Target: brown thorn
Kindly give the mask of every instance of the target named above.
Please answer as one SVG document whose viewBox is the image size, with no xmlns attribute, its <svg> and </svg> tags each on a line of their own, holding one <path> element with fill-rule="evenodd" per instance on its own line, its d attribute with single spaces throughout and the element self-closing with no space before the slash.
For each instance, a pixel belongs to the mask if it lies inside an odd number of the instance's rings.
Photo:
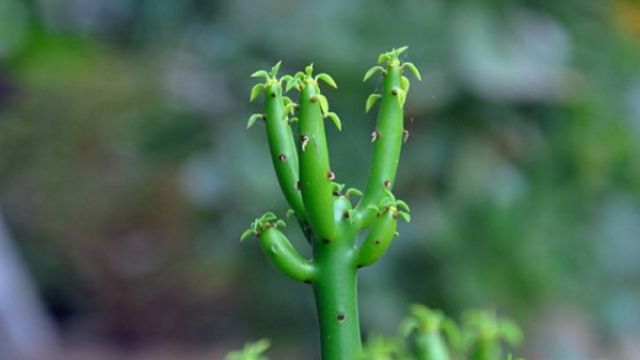
<svg viewBox="0 0 640 360">
<path fill-rule="evenodd" d="M 379 137 L 380 136 L 378 132 L 376 131 L 375 131 L 371 133 L 371 141 L 372 143 L 376 141 Z"/>
<path fill-rule="evenodd" d="M 405 129 L 403 132 L 403 143 L 406 143 L 408 141 L 409 137 L 410 134 L 408 130 Z"/>
<path fill-rule="evenodd" d="M 334 178 L 336 177 L 334 172 L 330 170 L 329 170 L 327 174 L 328 179 L 332 181 L 332 180 L 336 179 Z"/>
<path fill-rule="evenodd" d="M 387 180 L 384 180 L 383 184 L 385 188 L 390 188 L 391 186 L 391 181 Z"/>
</svg>

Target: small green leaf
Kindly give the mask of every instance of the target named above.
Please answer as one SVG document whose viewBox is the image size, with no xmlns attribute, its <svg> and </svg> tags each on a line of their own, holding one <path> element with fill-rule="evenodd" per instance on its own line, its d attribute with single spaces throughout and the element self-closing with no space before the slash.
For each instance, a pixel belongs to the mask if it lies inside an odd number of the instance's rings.
<svg viewBox="0 0 640 360">
<path fill-rule="evenodd" d="M 252 127 L 258 119 L 262 119 L 263 118 L 263 114 L 256 114 L 258 113 L 251 115 L 247 123 L 246 129 L 248 129 Z"/>
<path fill-rule="evenodd" d="M 329 107 L 327 98 L 323 95 L 319 94 L 315 95 L 318 96 L 320 106 L 323 114 L 327 114 L 329 111 Z"/>
<path fill-rule="evenodd" d="M 380 212 L 380 208 L 374 205 L 369 205 L 367 208 L 367 209 L 372 210 L 376 212 Z"/>
<path fill-rule="evenodd" d="M 404 209 L 406 211 L 410 211 L 410 209 L 408 205 L 405 201 L 401 200 L 397 200 L 396 203 L 396 205 L 400 208 Z"/>
<path fill-rule="evenodd" d="M 259 70 L 250 75 L 252 78 L 263 77 L 266 79 L 270 78 L 269 77 L 269 73 L 267 71 L 263 70 Z"/>
<path fill-rule="evenodd" d="M 379 55 L 378 60 L 378 64 L 381 64 L 389 60 L 389 57 L 388 53 L 383 53 Z"/>
<path fill-rule="evenodd" d="M 282 63 L 282 61 L 279 61 L 272 67 L 271 72 L 271 76 L 276 77 Z"/>
<path fill-rule="evenodd" d="M 285 218 L 290 218 L 295 215 L 295 211 L 292 209 L 288 209 L 285 215 L 287 217 Z"/>
<path fill-rule="evenodd" d="M 404 212 L 398 212 L 398 214 L 405 222 L 410 223 L 411 219 L 411 217 L 408 213 Z"/>
<path fill-rule="evenodd" d="M 285 75 L 283 75 L 279 80 L 279 82 L 281 86 L 284 84 L 285 84 L 293 78 L 291 75 L 287 74 Z"/>
<path fill-rule="evenodd" d="M 379 94 L 374 94 L 376 93 L 369 95 L 369 96 L 366 101 L 365 111 L 366 110 L 367 114 L 373 106 L 374 106 L 378 99 L 380 99 L 382 96 Z"/>
<path fill-rule="evenodd" d="M 297 123 L 298 121 L 298 117 L 291 117 L 289 120 L 290 125 L 292 123 Z"/>
<path fill-rule="evenodd" d="M 267 212 L 261 216 L 260 220 L 265 221 L 269 221 L 276 220 L 277 218 L 277 216 L 272 212 Z"/>
<path fill-rule="evenodd" d="M 254 235 L 256 235 L 256 231 L 253 229 L 249 229 L 245 231 L 241 234 L 240 241 L 243 241 L 250 237 Z"/>
<path fill-rule="evenodd" d="M 332 121 L 339 131 L 341 131 L 342 127 L 340 118 L 339 117 L 336 113 L 332 112 L 328 112 L 326 116 L 327 117 Z"/>
<path fill-rule="evenodd" d="M 346 196 L 353 196 L 362 197 L 363 195 L 362 191 L 359 190 L 355 188 L 350 188 L 345 192 Z"/>
<path fill-rule="evenodd" d="M 286 227 L 286 223 L 283 220 L 279 219 L 275 222 L 275 226 L 276 228 L 281 227 Z"/>
<path fill-rule="evenodd" d="M 410 88 L 410 83 L 409 79 L 405 76 L 402 76 L 401 79 L 401 88 L 406 92 L 404 93 L 408 93 Z"/>
<path fill-rule="evenodd" d="M 406 92 L 400 88 L 395 88 L 395 90 L 397 93 L 396 97 L 397 97 L 400 107 L 403 107 L 405 103 L 406 99 Z"/>
<path fill-rule="evenodd" d="M 417 79 L 420 81 L 422 80 L 421 77 L 420 73 L 416 66 L 413 63 L 409 62 L 405 62 L 404 64 L 403 62 L 402 68 L 408 68 L 416 78 Z"/>
<path fill-rule="evenodd" d="M 406 51 L 409 47 L 407 46 L 403 46 L 395 50 L 395 54 L 398 55 L 399 55 Z"/>
<path fill-rule="evenodd" d="M 296 106 L 296 104 L 292 103 L 288 103 L 290 104 L 285 105 L 284 112 L 286 114 L 294 114 Z"/>
<path fill-rule="evenodd" d="M 292 77 L 288 79 L 288 80 L 285 87 L 285 92 L 288 92 L 293 88 L 298 86 L 300 80 L 298 78 Z"/>
<path fill-rule="evenodd" d="M 251 91 L 250 100 L 250 102 L 254 102 L 253 101 L 261 92 L 265 90 L 265 85 L 262 83 L 261 83 L 254 85 Z"/>
<path fill-rule="evenodd" d="M 386 70 L 382 67 L 378 65 L 376 65 L 367 70 L 363 78 L 363 82 L 365 82 L 370 78 L 377 72 L 380 71 L 378 72 L 384 73 L 385 71 Z"/>
<path fill-rule="evenodd" d="M 305 67 L 305 72 L 307 76 L 311 76 L 313 72 L 313 68 L 314 64 L 312 63 L 310 64 L 309 65 Z"/>
<path fill-rule="evenodd" d="M 323 73 L 320 74 L 316 76 L 316 81 L 321 80 L 325 82 L 328 85 L 336 89 L 338 88 L 337 84 L 336 83 L 332 77 L 329 74 Z"/>
</svg>

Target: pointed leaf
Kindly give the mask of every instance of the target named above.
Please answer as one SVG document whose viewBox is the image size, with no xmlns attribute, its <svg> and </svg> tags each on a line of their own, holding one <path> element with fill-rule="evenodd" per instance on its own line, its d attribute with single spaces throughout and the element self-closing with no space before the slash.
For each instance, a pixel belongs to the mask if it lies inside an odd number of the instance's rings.
<svg viewBox="0 0 640 360">
<path fill-rule="evenodd" d="M 287 217 L 285 218 L 290 218 L 295 215 L 295 211 L 292 209 L 288 209 L 285 215 Z"/>
<path fill-rule="evenodd" d="M 399 216 L 402 217 L 402 218 L 405 222 L 410 223 L 411 219 L 411 217 L 408 213 L 404 212 L 398 212 Z"/>
<path fill-rule="evenodd" d="M 420 73 L 416 66 L 413 63 L 409 62 L 405 62 L 402 66 L 403 70 L 405 68 L 409 69 L 416 78 L 417 79 L 420 81 L 422 80 L 421 77 Z"/>
<path fill-rule="evenodd" d="M 355 196 L 362 197 L 363 195 L 362 191 L 359 190 L 355 188 L 350 188 L 346 191 L 346 195 L 349 196 Z"/>
<path fill-rule="evenodd" d="M 336 89 L 338 88 L 337 84 L 336 83 L 332 77 L 329 74 L 323 73 L 320 74 L 316 76 L 316 81 L 321 80 L 325 82 L 328 85 Z"/>
<path fill-rule="evenodd" d="M 285 87 L 285 92 L 289 92 L 292 88 L 296 87 L 296 89 L 299 82 L 299 79 L 294 77 L 292 77 L 288 79 L 288 80 Z"/>
<path fill-rule="evenodd" d="M 241 234 L 240 241 L 243 241 L 252 236 L 256 234 L 256 231 L 252 229 L 249 229 L 245 231 Z"/>
<path fill-rule="evenodd" d="M 374 205 L 369 205 L 367 208 L 367 209 L 372 210 L 377 212 L 381 212 L 380 211 L 379 207 L 378 207 Z"/>
<path fill-rule="evenodd" d="M 332 121 L 339 131 L 343 130 L 342 129 L 341 121 L 337 114 L 333 112 L 329 112 L 328 114 L 327 112 L 327 117 L 332 120 Z"/>
<path fill-rule="evenodd" d="M 283 75 L 279 80 L 280 85 L 286 84 L 292 78 L 294 78 L 291 75 L 287 74 L 285 75 Z"/>
<path fill-rule="evenodd" d="M 406 94 L 404 90 L 397 88 L 396 87 L 397 94 L 396 96 L 398 100 L 400 107 L 403 107 L 405 103 L 406 98 Z"/>
<path fill-rule="evenodd" d="M 264 213 L 260 219 L 264 221 L 269 221 L 276 220 L 277 218 L 277 216 L 272 212 L 266 212 L 265 215 Z"/>
<path fill-rule="evenodd" d="M 410 209 L 407 203 L 402 200 L 398 200 L 397 199 L 396 204 L 398 207 L 403 209 L 407 211 L 410 211 Z"/>
<path fill-rule="evenodd" d="M 256 114 L 258 113 L 251 115 L 247 123 L 246 129 L 248 129 L 252 127 L 258 119 L 262 119 L 264 115 L 260 114 Z"/>
<path fill-rule="evenodd" d="M 265 90 L 265 85 L 262 83 L 261 83 L 254 85 L 251 91 L 250 100 L 250 102 L 254 102 L 253 101 L 261 92 Z"/>
<path fill-rule="evenodd" d="M 389 55 L 387 53 L 383 53 L 379 55 L 378 60 L 378 64 L 382 64 L 384 62 L 389 60 Z"/>
<path fill-rule="evenodd" d="M 275 226 L 276 228 L 281 227 L 286 227 L 286 223 L 283 220 L 279 219 L 275 222 Z"/>
<path fill-rule="evenodd" d="M 263 77 L 266 79 L 270 78 L 269 77 L 269 73 L 267 71 L 263 70 L 259 70 L 250 75 L 252 78 Z"/>
<path fill-rule="evenodd" d="M 294 114 L 295 110 L 296 104 L 292 103 L 288 103 L 290 104 L 285 105 L 284 112 L 286 114 Z"/>
<path fill-rule="evenodd" d="M 306 75 L 311 76 L 311 75 L 313 72 L 313 68 L 314 64 L 313 63 L 309 64 L 309 65 L 305 67 L 305 71 Z"/>
<path fill-rule="evenodd" d="M 409 79 L 405 76 L 402 76 L 401 79 L 401 88 L 406 92 L 404 93 L 408 93 L 410 88 L 410 83 Z"/>
<path fill-rule="evenodd" d="M 276 77 L 282 63 L 282 61 L 279 61 L 272 67 L 271 72 L 271 76 Z"/>
<path fill-rule="evenodd" d="M 409 47 L 407 46 L 403 46 L 395 50 L 395 54 L 398 55 L 399 55 L 406 51 Z"/>
<path fill-rule="evenodd" d="M 367 70 L 363 78 L 363 82 L 365 82 L 370 78 L 377 72 L 380 71 L 378 72 L 384 73 L 384 68 L 378 65 L 376 65 Z"/>
<path fill-rule="evenodd" d="M 327 114 L 329 111 L 329 107 L 327 98 L 323 95 L 319 94 L 315 96 L 318 96 L 320 106 L 323 114 Z"/>
<path fill-rule="evenodd" d="M 396 202 L 396 198 L 392 191 L 389 191 L 391 190 L 385 188 L 384 191 L 386 195 L 387 198 L 392 202 Z"/>
<path fill-rule="evenodd" d="M 382 96 L 379 94 L 375 94 L 376 93 L 369 95 L 369 96 L 366 101 L 366 105 L 365 109 L 367 113 L 368 113 L 373 106 L 374 106 L 378 99 L 380 99 Z"/>
</svg>

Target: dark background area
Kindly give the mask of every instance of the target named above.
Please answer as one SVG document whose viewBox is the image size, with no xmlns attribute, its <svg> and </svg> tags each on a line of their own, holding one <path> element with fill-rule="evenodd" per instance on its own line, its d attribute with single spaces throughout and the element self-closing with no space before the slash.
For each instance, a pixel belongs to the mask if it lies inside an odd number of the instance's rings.
<svg viewBox="0 0 640 360">
<path fill-rule="evenodd" d="M 376 82 L 362 83 L 362 77 L 381 51 L 409 44 L 408 58 L 422 70 L 423 82 L 412 81 L 405 117 L 411 136 L 403 151 L 396 192 L 412 206 L 413 222 L 400 226 L 400 236 L 383 260 L 360 274 L 361 317 L 364 333 L 393 333 L 412 301 L 439 308 L 456 317 L 466 308 L 490 308 L 519 321 L 527 336 L 521 353 L 530 359 L 637 359 L 640 355 L 640 23 L 640 2 L 627 0 L 343 1 L 240 0 L 236 1 L 156 0 L 0 0 L 0 206 L 11 242 L 24 263 L 58 345 L 47 357 L 70 359 L 218 359 L 247 340 L 271 337 L 273 359 L 309 359 L 319 350 L 311 290 L 282 276 L 269 264 L 254 241 L 239 243 L 239 235 L 255 217 L 270 209 L 283 216 L 287 207 L 276 183 L 262 125 L 245 131 L 246 119 L 262 105 L 248 103 L 252 72 L 283 60 L 283 72 L 296 72 L 312 61 L 318 71 L 331 73 L 340 89 L 324 91 L 343 122 L 343 132 L 327 127 L 336 181 L 363 188 L 369 166 L 375 114 L 364 114 L 364 102 Z M 296 228 L 286 230 L 301 251 L 309 251 Z M 10 332 L 11 324 L 0 305 L 0 334 Z M 18 299 L 0 290 L 7 304 Z"/>
</svg>

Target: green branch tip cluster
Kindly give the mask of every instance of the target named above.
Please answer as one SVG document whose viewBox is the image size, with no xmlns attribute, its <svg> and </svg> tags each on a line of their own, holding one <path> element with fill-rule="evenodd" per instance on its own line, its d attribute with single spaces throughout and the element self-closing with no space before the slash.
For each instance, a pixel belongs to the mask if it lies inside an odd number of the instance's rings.
<svg viewBox="0 0 640 360">
<path fill-rule="evenodd" d="M 398 57 L 408 49 L 403 47 L 381 54 L 378 64 L 366 72 L 365 81 L 380 71 L 384 77 L 380 92 L 369 96 L 365 105 L 368 113 L 377 102 L 379 107 L 375 128 L 372 135 L 373 149 L 372 163 L 365 189 L 347 188 L 336 180 L 337 176 L 331 167 L 325 126 L 326 120 L 331 121 L 338 130 L 342 130 L 342 122 L 338 114 L 331 111 L 328 99 L 321 91 L 321 84 L 337 89 L 337 82 L 327 73 L 314 74 L 314 64 L 308 65 L 301 71 L 279 77 L 280 61 L 269 70 L 257 70 L 251 77 L 265 79 L 251 88 L 250 100 L 254 101 L 263 94 L 264 111 L 250 116 L 246 128 L 252 127 L 261 119 L 265 126 L 271 158 L 280 188 L 290 207 L 286 214 L 287 218 L 295 217 L 312 249 L 312 259 L 304 258 L 280 230 L 286 224 L 272 213 L 267 213 L 253 222 L 250 228 L 242 234 L 241 239 L 256 235 L 266 255 L 284 274 L 295 280 L 311 284 L 315 294 L 320 328 L 322 356 L 323 360 L 356 359 L 362 354 L 356 297 L 356 276 L 358 269 L 374 264 L 384 255 L 395 237 L 398 218 L 410 222 L 409 207 L 403 200 L 397 200 L 392 190 L 396 175 L 402 146 L 409 134 L 404 128 L 404 107 L 409 88 L 409 79 L 403 74 L 407 68 L 419 80 L 420 74 L 412 63 L 402 63 Z M 295 90 L 297 97 L 296 101 L 284 95 Z M 362 233 L 367 234 L 361 242 L 355 241 Z"/>
<path fill-rule="evenodd" d="M 270 228 L 286 227 L 286 223 L 282 220 L 277 217 L 273 212 L 267 212 L 261 216 L 253 221 L 249 229 L 244 231 L 241 236 L 240 241 L 247 239 L 248 237 L 255 236 L 259 237 L 261 233 Z"/>
</svg>

